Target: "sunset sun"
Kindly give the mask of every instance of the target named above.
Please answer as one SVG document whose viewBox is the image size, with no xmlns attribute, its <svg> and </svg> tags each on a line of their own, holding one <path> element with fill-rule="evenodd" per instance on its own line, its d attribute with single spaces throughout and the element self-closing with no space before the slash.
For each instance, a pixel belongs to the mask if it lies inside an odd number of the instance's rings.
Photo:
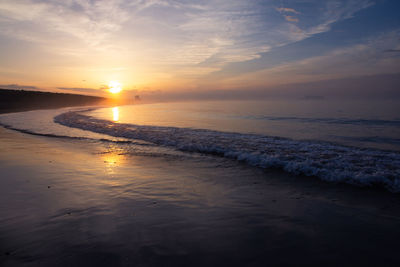
<svg viewBox="0 0 400 267">
<path fill-rule="evenodd" d="M 116 94 L 121 92 L 122 90 L 122 86 L 119 82 L 115 81 L 110 81 L 109 84 L 109 92 L 113 94 Z"/>
</svg>

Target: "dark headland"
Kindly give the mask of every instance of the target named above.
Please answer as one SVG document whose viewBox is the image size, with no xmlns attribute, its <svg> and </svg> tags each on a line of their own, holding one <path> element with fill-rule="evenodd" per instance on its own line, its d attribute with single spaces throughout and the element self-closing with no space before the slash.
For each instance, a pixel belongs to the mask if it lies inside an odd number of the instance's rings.
<svg viewBox="0 0 400 267">
<path fill-rule="evenodd" d="M 76 94 L 60 93 L 56 93 L 36 91 L 14 90 L 4 89 L 0 89 L 0 113 L 24 111 L 35 109 L 47 109 L 74 106 L 94 105 L 99 104 L 104 104 L 107 100 L 106 98 L 93 96 L 82 95 Z"/>
</svg>

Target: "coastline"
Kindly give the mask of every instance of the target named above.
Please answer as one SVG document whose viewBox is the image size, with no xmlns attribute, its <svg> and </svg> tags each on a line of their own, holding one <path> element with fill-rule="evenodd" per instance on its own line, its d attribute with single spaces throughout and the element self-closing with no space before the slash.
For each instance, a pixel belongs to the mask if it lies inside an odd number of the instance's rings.
<svg viewBox="0 0 400 267">
<path fill-rule="evenodd" d="M 66 107 L 109 104 L 110 100 L 102 97 L 73 94 L 59 93 L 55 93 L 36 91 L 12 90 L 0 88 L 0 114 L 45 109 L 53 109 Z"/>
<path fill-rule="evenodd" d="M 274 170 L 263 170 L 223 158 L 204 156 L 190 158 L 166 157 L 154 155 L 126 154 L 117 144 L 83 140 L 68 140 L 28 135 L 0 127 L 0 164 L 2 171 L 0 205 L 0 263 L 4 266 L 24 265 L 61 266 L 130 266 L 134 264 L 146 266 L 214 266 L 229 265 L 233 266 L 298 265 L 377 265 L 384 259 L 387 265 L 398 265 L 397 244 L 400 233 L 400 201 L 397 195 L 378 189 L 360 188 L 349 185 L 327 183 L 310 177 L 301 177 Z"/>
</svg>

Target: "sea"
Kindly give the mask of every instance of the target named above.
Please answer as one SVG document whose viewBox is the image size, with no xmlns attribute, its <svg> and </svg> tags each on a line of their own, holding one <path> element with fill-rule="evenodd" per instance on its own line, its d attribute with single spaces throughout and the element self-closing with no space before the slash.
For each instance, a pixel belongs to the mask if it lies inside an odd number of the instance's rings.
<svg viewBox="0 0 400 267">
<path fill-rule="evenodd" d="M 30 134 L 54 138 L 93 140 L 123 145 L 122 149 L 129 153 L 151 156 L 165 156 L 178 154 L 182 157 L 196 155 L 209 156 L 210 162 L 216 157 L 231 159 L 239 164 L 246 164 L 263 169 L 278 169 L 293 174 L 314 177 L 329 182 L 351 184 L 364 187 L 378 186 L 393 192 L 400 192 L 400 104 L 393 100 L 353 100 L 304 99 L 288 100 L 272 99 L 259 101 L 193 101 L 127 105 L 111 107 L 92 107 L 66 108 L 51 110 L 40 110 L 0 115 L 0 124 L 7 128 Z"/>
</svg>

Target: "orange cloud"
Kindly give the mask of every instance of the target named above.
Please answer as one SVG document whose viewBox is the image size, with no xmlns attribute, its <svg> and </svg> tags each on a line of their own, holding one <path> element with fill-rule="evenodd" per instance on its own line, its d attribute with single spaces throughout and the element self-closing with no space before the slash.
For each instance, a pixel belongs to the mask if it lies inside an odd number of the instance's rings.
<svg viewBox="0 0 400 267">
<path fill-rule="evenodd" d="M 297 22 L 300 21 L 296 18 L 292 16 L 286 15 L 284 16 L 286 21 L 293 22 Z"/>
</svg>

